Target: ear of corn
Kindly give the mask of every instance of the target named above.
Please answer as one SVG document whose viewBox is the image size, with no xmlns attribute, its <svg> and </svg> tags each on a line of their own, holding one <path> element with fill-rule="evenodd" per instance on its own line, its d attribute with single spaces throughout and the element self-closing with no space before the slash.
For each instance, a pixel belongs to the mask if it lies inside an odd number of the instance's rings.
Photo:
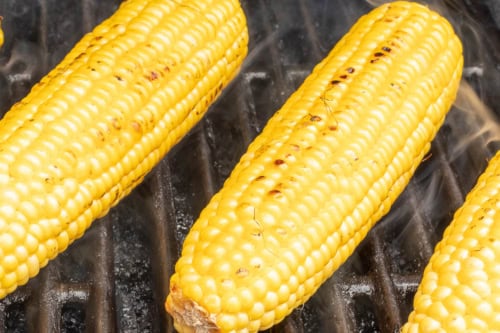
<svg viewBox="0 0 500 333">
<path fill-rule="evenodd" d="M 427 266 L 414 299 L 414 309 L 402 330 L 402 332 L 500 332 L 500 163 L 500 151 L 491 161 L 473 189 L 467 196 L 463 206 L 457 210 L 451 223 L 445 231 L 443 238 L 438 244 Z"/>
<path fill-rule="evenodd" d="M 360 19 L 273 117 L 245 153 L 220 191 L 212 198 L 186 237 L 181 257 L 177 262 L 165 308 L 174 316 L 176 328 L 182 332 L 253 332 L 267 328 L 280 321 L 296 307 L 304 303 L 318 288 L 348 257 L 374 224 L 385 214 L 407 183 L 426 152 L 454 99 L 460 81 L 462 65 L 461 44 L 449 23 L 437 14 L 420 5 L 406 2 L 395 2 L 381 6 Z"/>
<path fill-rule="evenodd" d="M 3 44 L 4 42 L 4 33 L 1 27 L 1 24 L 3 19 L 4 18 L 0 17 L 0 48 Z"/>
<path fill-rule="evenodd" d="M 161 0 L 128 0 L 123 3 L 116 13 L 84 37 L 53 71 L 40 81 L 25 98 L 11 108 L 0 122 L 0 258 L 0 298 L 24 283 L 84 232 L 96 218 L 100 217 L 132 190 L 165 154 L 203 115 L 209 105 L 236 73 L 247 51 L 247 31 L 245 18 L 238 0 L 181 1 Z"/>
</svg>

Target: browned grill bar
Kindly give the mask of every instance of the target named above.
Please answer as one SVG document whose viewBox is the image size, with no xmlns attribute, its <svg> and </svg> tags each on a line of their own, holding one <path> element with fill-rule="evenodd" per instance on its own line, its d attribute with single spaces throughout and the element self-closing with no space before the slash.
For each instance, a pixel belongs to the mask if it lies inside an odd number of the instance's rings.
<svg viewBox="0 0 500 333">
<path fill-rule="evenodd" d="M 171 318 L 164 312 L 163 303 L 168 290 L 168 280 L 188 229 L 213 194 L 219 189 L 246 147 L 285 100 L 356 19 L 372 7 L 366 0 L 273 1 L 267 0 L 241 0 L 248 18 L 251 37 L 249 55 L 240 75 L 223 94 L 207 116 L 155 169 L 142 185 L 104 218 L 95 222 L 86 235 L 41 271 L 37 277 L 0 302 L 0 332 L 174 332 Z M 304 306 L 296 310 L 284 322 L 267 331 L 278 333 L 365 332 L 394 332 L 407 318 L 422 271 L 446 225 L 496 148 L 483 136 L 471 139 L 463 150 L 455 145 L 467 133 L 479 132 L 481 124 L 463 118 L 468 114 L 454 109 L 433 144 L 429 157 L 418 170 L 407 189 L 395 204 L 389 215 L 378 224 L 348 261 L 320 289 Z M 0 110 L 4 111 L 24 94 L 50 68 L 55 65 L 81 35 L 113 12 L 121 0 L 0 0 L 0 13 L 4 18 L 7 41 L 0 55 Z M 460 34 L 465 37 L 467 80 L 498 115 L 500 80 L 493 78 L 500 73 L 499 27 L 495 25 L 486 0 L 473 3 L 460 0 L 436 1 L 430 4 L 444 11 L 452 20 Z"/>
</svg>

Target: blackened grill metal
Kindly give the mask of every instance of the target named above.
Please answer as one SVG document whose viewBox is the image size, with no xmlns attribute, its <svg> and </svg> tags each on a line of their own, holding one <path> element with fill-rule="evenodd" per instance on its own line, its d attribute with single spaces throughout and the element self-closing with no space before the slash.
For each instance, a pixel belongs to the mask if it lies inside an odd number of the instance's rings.
<svg viewBox="0 0 500 333">
<path fill-rule="evenodd" d="M 242 2 L 248 16 L 251 39 L 250 53 L 240 75 L 202 121 L 158 166 L 142 185 L 104 218 L 96 222 L 85 235 L 45 268 L 37 277 L 0 302 L 0 332 L 173 332 L 171 318 L 164 312 L 163 303 L 168 290 L 168 281 L 185 235 L 202 208 L 219 188 L 246 147 L 272 115 L 358 17 L 371 8 L 367 1 L 300 0 L 280 1 L 247 0 Z M 348 261 L 325 283 L 311 300 L 270 332 L 395 332 L 407 318 L 422 271 L 444 229 L 494 151 L 483 136 L 476 138 L 462 155 L 450 156 L 454 143 L 461 137 L 464 127 L 473 132 L 480 124 L 463 120 L 463 114 L 453 110 L 433 144 L 431 152 L 388 216 L 377 225 Z M 2 112 L 26 93 L 31 85 L 56 64 L 80 37 L 117 8 L 119 0 L 98 1 L 90 0 L 0 0 L 0 15 L 4 16 L 4 24 L 7 40 L 0 57 L 0 105 Z M 493 1 L 478 1 L 472 8 L 459 1 L 434 1 L 432 5 L 440 4 L 462 35 L 474 33 L 466 23 L 472 18 L 481 18 L 483 36 L 466 40 L 466 66 L 483 66 L 483 75 L 470 74 L 468 79 L 483 100 L 498 114 L 500 80 L 494 78 L 499 72 L 500 55 L 498 27 L 494 25 Z M 488 52 L 471 51 L 482 37 Z M 421 203 L 429 197 L 428 188 L 434 188 L 432 207 Z M 439 186 L 430 186 L 437 178 Z"/>
</svg>

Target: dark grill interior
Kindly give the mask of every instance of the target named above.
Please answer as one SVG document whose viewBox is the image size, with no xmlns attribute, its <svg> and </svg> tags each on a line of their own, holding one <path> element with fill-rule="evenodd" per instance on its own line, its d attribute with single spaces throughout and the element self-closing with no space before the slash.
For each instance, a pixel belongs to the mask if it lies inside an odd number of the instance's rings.
<svg viewBox="0 0 500 333">
<path fill-rule="evenodd" d="M 0 302 L 0 332 L 173 332 L 171 320 L 164 311 L 163 303 L 168 290 L 168 281 L 185 235 L 193 221 L 210 198 L 220 187 L 247 146 L 272 115 L 358 17 L 380 1 L 302 0 L 279 1 L 263 0 L 242 0 L 249 22 L 251 40 L 249 56 L 239 76 L 212 108 L 207 116 L 159 165 L 143 184 L 104 218 L 95 222 L 86 235 L 53 261 L 34 279 Z M 448 0 L 429 3 L 452 20 L 465 45 L 466 69 L 463 76 L 477 95 L 469 94 L 464 84 L 457 103 L 432 146 L 431 152 L 389 214 L 373 230 L 352 256 L 310 301 L 270 332 L 395 332 L 407 318 L 422 271 L 445 227 L 493 153 L 497 150 L 498 116 L 500 112 L 500 5 L 498 1 L 470 1 Z M 32 84 L 56 64 L 81 36 L 116 9 L 120 0 L 0 0 L 0 13 L 3 17 L 6 43 L 0 54 L 0 107 L 3 112 L 14 102 L 26 94 Z M 481 102 L 488 106 L 492 113 L 480 112 Z"/>
</svg>

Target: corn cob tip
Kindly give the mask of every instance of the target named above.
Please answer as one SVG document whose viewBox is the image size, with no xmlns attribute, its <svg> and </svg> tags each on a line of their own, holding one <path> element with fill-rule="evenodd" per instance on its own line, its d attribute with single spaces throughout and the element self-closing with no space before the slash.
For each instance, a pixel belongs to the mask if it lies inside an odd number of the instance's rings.
<svg viewBox="0 0 500 333">
<path fill-rule="evenodd" d="M 174 319 L 174 325 L 177 331 L 184 333 L 216 333 L 220 331 L 215 321 L 215 316 L 210 314 L 202 307 L 194 301 L 185 297 L 184 296 L 181 289 L 177 288 L 175 284 L 172 284 L 170 290 L 170 294 L 165 304 L 166 311 L 171 314 Z"/>
</svg>

